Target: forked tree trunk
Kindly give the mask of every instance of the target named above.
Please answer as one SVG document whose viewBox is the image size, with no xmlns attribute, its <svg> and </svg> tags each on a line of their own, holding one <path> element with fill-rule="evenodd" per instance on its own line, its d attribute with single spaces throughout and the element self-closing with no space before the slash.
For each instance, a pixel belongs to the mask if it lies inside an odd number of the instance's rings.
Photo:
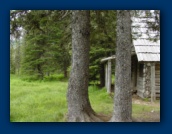
<svg viewBox="0 0 172 134">
<path fill-rule="evenodd" d="M 131 122 L 132 107 L 132 103 L 131 84 L 131 39 L 131 24 L 130 11 L 126 10 L 118 10 L 117 13 L 117 42 L 116 61 L 116 73 L 115 88 L 114 107 L 114 111 L 113 115 L 111 119 L 112 122 Z"/>
<path fill-rule="evenodd" d="M 71 122 L 86 122 L 97 121 L 101 121 L 96 115 L 92 108 L 91 107 L 90 102 L 88 96 L 88 89 L 89 69 L 89 60 L 90 38 L 90 15 L 89 11 L 75 10 L 76 11 L 72 11 L 72 69 L 70 75 L 68 89 L 67 95 L 68 107 L 68 121 Z"/>
</svg>

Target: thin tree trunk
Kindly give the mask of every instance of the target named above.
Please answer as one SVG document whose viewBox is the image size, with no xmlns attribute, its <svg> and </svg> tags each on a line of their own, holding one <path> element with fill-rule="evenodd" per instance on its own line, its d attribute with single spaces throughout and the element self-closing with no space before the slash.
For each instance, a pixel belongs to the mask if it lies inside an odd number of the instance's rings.
<svg viewBox="0 0 172 134">
<path fill-rule="evenodd" d="M 91 107 L 90 102 L 88 96 L 88 89 L 89 69 L 89 58 L 90 40 L 89 42 L 90 34 L 90 15 L 89 11 L 75 10 L 76 11 L 72 11 L 72 69 L 70 75 L 68 89 L 67 95 L 68 107 L 68 121 L 71 122 L 86 122 L 97 121 L 101 121 L 96 115 L 92 108 Z"/>
<path fill-rule="evenodd" d="M 64 65 L 63 69 L 64 75 L 64 76 L 66 79 L 68 75 L 67 72 L 67 66 L 65 62 Z"/>
<path fill-rule="evenodd" d="M 105 87 L 105 71 L 104 64 L 100 64 L 100 87 Z"/>
<path fill-rule="evenodd" d="M 131 84 L 131 39 L 131 24 L 130 11 L 126 10 L 118 10 L 117 13 L 117 42 L 116 61 L 116 72 L 115 89 L 114 106 L 114 110 L 113 115 L 111 119 L 112 122 L 130 122 L 132 121 L 131 117 L 132 113 L 132 103 Z"/>
<path fill-rule="evenodd" d="M 42 71 L 41 65 L 39 63 L 37 66 L 38 73 L 38 77 L 42 80 L 44 76 L 43 72 Z"/>
<path fill-rule="evenodd" d="M 67 78 L 68 74 L 67 76 L 67 69 L 65 69 L 64 72 L 64 78 Z"/>
</svg>

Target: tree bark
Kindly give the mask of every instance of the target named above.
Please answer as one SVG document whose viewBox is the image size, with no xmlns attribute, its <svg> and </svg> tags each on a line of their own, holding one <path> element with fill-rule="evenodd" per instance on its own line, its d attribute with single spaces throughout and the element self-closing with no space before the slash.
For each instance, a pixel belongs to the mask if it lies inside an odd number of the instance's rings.
<svg viewBox="0 0 172 134">
<path fill-rule="evenodd" d="M 131 84 L 131 40 L 131 24 L 130 11 L 128 10 L 118 10 L 117 13 L 117 42 L 116 61 L 116 72 L 115 89 L 114 106 L 114 110 L 113 115 L 111 119 L 112 122 L 131 122 L 132 120 L 132 116 L 131 118 L 132 112 L 132 103 Z"/>
<path fill-rule="evenodd" d="M 89 59 L 90 39 L 89 41 L 90 35 L 90 14 L 88 10 L 84 10 L 77 11 L 79 10 L 75 10 L 73 11 L 72 12 L 72 67 L 69 80 L 67 96 L 68 106 L 68 121 L 71 122 L 84 122 L 101 121 L 96 115 L 92 108 L 91 107 L 88 95 L 88 89 L 89 69 Z"/>
</svg>

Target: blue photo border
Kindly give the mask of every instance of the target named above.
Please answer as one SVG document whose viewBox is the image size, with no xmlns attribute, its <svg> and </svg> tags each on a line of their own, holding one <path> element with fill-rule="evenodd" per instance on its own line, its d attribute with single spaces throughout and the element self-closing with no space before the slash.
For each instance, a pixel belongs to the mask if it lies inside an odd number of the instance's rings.
<svg viewBox="0 0 172 134">
<path fill-rule="evenodd" d="M 60 0 L 31 0 L 27 1 L 21 0 L 1 0 L 0 3 L 0 133 L 18 133 L 16 134 L 25 133 L 37 133 L 61 133 L 97 133 L 101 134 L 108 133 L 145 133 L 143 134 L 152 133 L 164 133 L 172 131 L 171 127 L 172 115 L 171 94 L 172 96 L 171 77 L 171 63 L 172 39 L 171 35 L 172 27 L 171 5 L 170 0 Z M 10 10 L 14 10 L 14 9 L 18 10 L 33 9 L 64 9 L 68 9 L 101 10 L 125 10 L 123 9 L 132 10 L 146 10 L 154 9 L 161 10 L 161 122 L 159 123 L 10 123 L 10 87 L 9 54 L 10 32 L 9 28 L 10 20 Z"/>
</svg>

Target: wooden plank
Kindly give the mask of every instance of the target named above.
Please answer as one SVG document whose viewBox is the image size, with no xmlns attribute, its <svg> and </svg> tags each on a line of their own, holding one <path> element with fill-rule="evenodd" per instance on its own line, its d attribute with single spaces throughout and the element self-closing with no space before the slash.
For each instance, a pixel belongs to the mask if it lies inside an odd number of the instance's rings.
<svg viewBox="0 0 172 134">
<path fill-rule="evenodd" d="M 155 75 L 159 75 L 160 77 L 160 72 L 156 72 Z"/>
<path fill-rule="evenodd" d="M 160 91 L 160 87 L 155 87 L 156 92 L 157 91 Z"/>
<path fill-rule="evenodd" d="M 160 72 L 156 72 L 155 75 L 159 75 L 160 77 Z"/>
<path fill-rule="evenodd" d="M 156 64 L 156 65 L 155 69 L 158 70 L 160 70 L 160 64 Z"/>
<path fill-rule="evenodd" d="M 101 62 L 103 62 L 111 60 L 116 58 L 116 56 L 114 54 L 113 56 L 101 59 Z"/>
<path fill-rule="evenodd" d="M 156 77 L 160 77 L 160 74 L 155 74 Z"/>
<path fill-rule="evenodd" d="M 160 73 L 160 70 L 156 70 L 155 73 Z"/>
<path fill-rule="evenodd" d="M 155 77 L 155 80 L 160 81 L 160 77 Z"/>
<path fill-rule="evenodd" d="M 160 81 L 155 81 L 155 83 L 160 85 Z"/>
<path fill-rule="evenodd" d="M 155 80 L 159 81 L 158 80 L 160 81 L 160 77 L 156 77 Z"/>
<path fill-rule="evenodd" d="M 160 83 L 160 79 L 155 79 L 155 83 Z"/>
<path fill-rule="evenodd" d="M 156 94 L 160 94 L 160 91 L 156 91 Z"/>
<path fill-rule="evenodd" d="M 160 94 L 156 94 L 156 97 L 159 98 L 160 98 Z"/>
</svg>

